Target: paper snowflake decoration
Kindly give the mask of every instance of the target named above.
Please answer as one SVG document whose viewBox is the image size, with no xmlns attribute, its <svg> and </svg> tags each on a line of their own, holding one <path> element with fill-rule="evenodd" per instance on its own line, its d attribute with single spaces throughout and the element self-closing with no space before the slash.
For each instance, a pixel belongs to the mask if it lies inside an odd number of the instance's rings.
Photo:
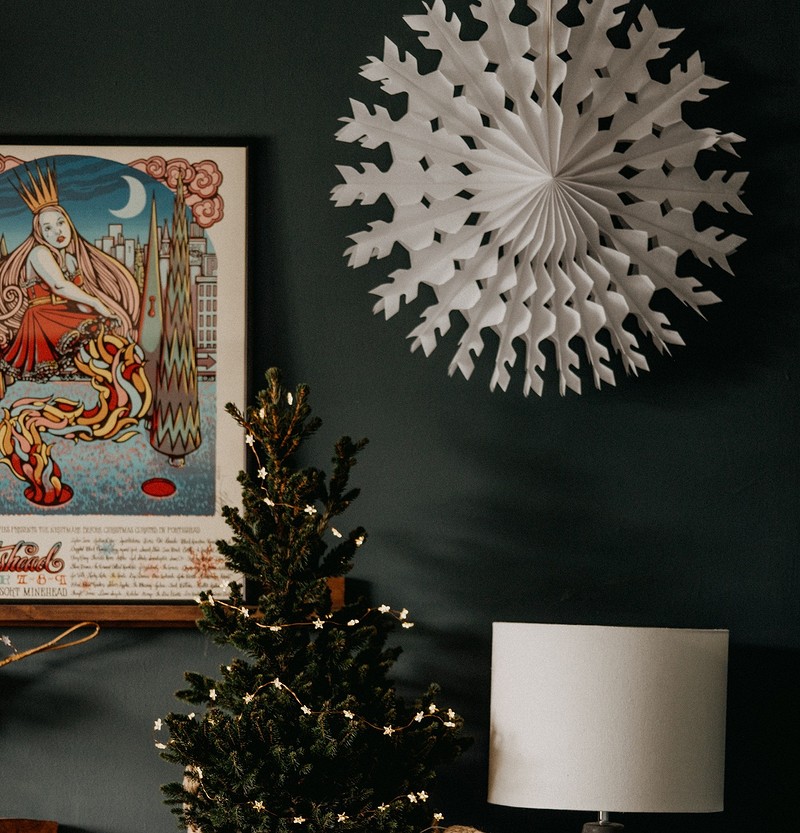
<svg viewBox="0 0 800 833">
<path fill-rule="evenodd" d="M 695 229 L 694 211 L 704 202 L 718 212 L 747 210 L 739 197 L 746 173 L 718 171 L 703 179 L 694 168 L 699 152 L 720 148 L 731 153 L 740 136 L 691 127 L 682 120 L 682 103 L 700 101 L 723 83 L 706 75 L 698 54 L 672 69 L 666 84 L 650 76 L 647 62 L 664 57 L 679 31 L 661 28 L 645 6 L 627 31 L 628 45 L 618 48 L 606 34 L 621 23 L 625 10 L 609 0 L 579 1 L 581 24 L 567 25 L 558 18 L 567 0 L 529 0 L 533 23 L 513 21 L 514 0 L 485 0 L 471 12 L 486 28 L 477 40 L 462 39 L 460 19 L 448 15 L 443 0 L 435 0 L 425 13 L 404 18 L 424 47 L 441 54 L 436 70 L 422 74 L 414 57 L 386 39 L 383 59 L 371 57 L 360 73 L 390 95 L 407 94 L 406 113 L 394 120 L 386 108 L 355 102 L 336 138 L 372 149 L 387 144 L 393 160 L 385 172 L 372 163 L 338 169 L 344 181 L 333 189 L 335 205 L 372 204 L 385 194 L 394 209 L 391 221 L 378 220 L 354 235 L 346 253 L 353 268 L 389 254 L 397 243 L 408 252 L 409 266 L 390 273 L 390 281 L 372 290 L 380 299 L 373 309 L 389 318 L 418 296 L 421 283 L 431 287 L 437 300 L 423 311 L 420 324 L 410 333 L 411 347 L 429 355 L 450 327 L 453 311 L 467 322 L 449 369 L 470 376 L 488 330 L 496 332 L 498 344 L 491 386 L 506 389 L 519 352 L 525 355 L 525 392 L 542 393 L 547 348 L 554 357 L 561 389 L 580 392 L 578 340 L 597 384 L 614 382 L 609 346 L 617 352 L 627 373 L 648 369 L 636 336 L 645 333 L 663 353 L 683 341 L 665 316 L 650 305 L 656 291 L 664 288 L 693 309 L 720 300 L 693 277 L 677 276 L 677 258 L 688 252 L 707 265 L 715 264 L 730 272 L 728 257 L 744 239 L 716 228 Z"/>
</svg>

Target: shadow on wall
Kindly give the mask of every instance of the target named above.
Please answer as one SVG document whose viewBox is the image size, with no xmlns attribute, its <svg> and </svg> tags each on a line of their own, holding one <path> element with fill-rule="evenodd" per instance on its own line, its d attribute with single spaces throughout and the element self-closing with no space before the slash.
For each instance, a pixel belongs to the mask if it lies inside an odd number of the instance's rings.
<svg viewBox="0 0 800 833">
<path fill-rule="evenodd" d="M 72 720 L 78 721 L 98 703 L 92 703 L 93 688 L 80 689 L 80 695 L 71 692 L 79 691 L 66 682 L 61 686 L 46 682 L 65 678 L 65 673 L 75 662 L 88 666 L 119 654 L 128 646 L 139 645 L 156 634 L 148 633 L 132 633 L 116 629 L 114 641 L 104 639 L 106 635 L 74 649 L 48 652 L 6 665 L 0 672 L 0 732 L 11 731 L 24 732 L 27 725 L 31 724 L 43 731 L 50 729 L 69 730 Z M 45 642 L 58 633 L 35 629 L 14 629 L 14 640 L 18 650 L 23 651 Z"/>
<path fill-rule="evenodd" d="M 763 830 L 780 830 L 795 814 L 797 785 L 800 781 L 800 722 L 797 718 L 797 694 L 800 682 L 800 651 L 732 644 L 730 652 L 728 698 L 728 725 L 726 779 L 726 808 L 724 813 L 675 815 L 626 814 L 615 819 L 624 823 L 628 833 L 672 833 L 677 821 L 685 833 L 750 833 L 755 819 Z M 544 833 L 577 833 L 582 823 L 591 819 L 591 813 L 515 809 L 487 804 L 489 678 L 490 636 L 467 628 L 424 625 L 418 634 L 408 631 L 407 661 L 423 659 L 421 663 L 412 662 L 414 683 L 435 678 L 443 684 L 445 701 L 452 704 L 468 718 L 465 733 L 475 738 L 475 744 L 456 765 L 442 768 L 436 793 L 442 798 L 446 823 L 471 825 L 490 833 L 519 833 L 522 829 Z M 27 694 L 36 686 L 36 670 L 17 668 L 13 675 L 0 675 L 0 730 L 23 730 L 28 720 L 46 718 L 63 730 L 65 719 L 76 712 L 75 703 L 64 706 L 64 691 L 53 693 L 52 709 L 39 700 L 34 715 L 26 713 Z M 59 833 L 104 833 L 99 829 L 59 826 Z M 437 667 L 434 657 L 450 656 L 451 660 Z"/>
<path fill-rule="evenodd" d="M 675 815 L 626 814 L 621 819 L 629 832 L 668 833 L 678 822 L 687 833 L 749 833 L 756 818 L 765 830 L 778 829 L 794 816 L 800 772 L 800 722 L 797 717 L 800 664 L 800 650 L 746 644 L 750 614 L 731 612 L 719 592 L 717 567 L 692 561 L 693 545 L 686 530 L 673 528 L 654 511 L 641 524 L 607 533 L 593 488 L 574 473 L 555 465 L 545 469 L 549 495 L 556 495 L 556 505 L 545 501 L 546 495 L 508 496 L 507 501 L 453 500 L 454 510 L 434 512 L 432 526 L 421 536 L 400 525 L 381 536 L 382 558 L 395 571 L 383 581 L 417 573 L 413 614 L 420 626 L 403 635 L 404 652 L 397 673 L 412 692 L 432 679 L 443 684 L 443 698 L 466 718 L 465 732 L 476 742 L 455 765 L 442 768 L 435 793 L 443 800 L 446 824 L 470 825 L 490 833 L 578 831 L 593 813 L 514 809 L 487 804 L 488 734 L 492 620 L 553 621 L 681 627 L 731 626 L 727 722 L 726 807 L 723 813 Z M 568 506 L 579 505 L 588 516 L 592 534 L 556 522 L 561 492 L 572 494 Z M 641 558 L 641 553 L 658 545 L 664 557 Z M 542 502 L 547 511 L 523 511 L 532 500 Z M 797 634 L 783 632 L 774 639 L 792 643 Z M 531 552 L 524 553 L 519 541 L 535 541 Z M 659 595 L 654 588 L 670 586 L 669 594 Z M 601 565 L 594 559 L 599 551 L 604 557 Z"/>
<path fill-rule="evenodd" d="M 37 730 L 45 731 L 53 729 L 69 730 L 70 717 L 80 715 L 82 709 L 91 708 L 92 704 L 88 702 L 85 693 L 75 696 L 62 689 L 42 689 L 40 676 L 34 668 L 28 671 L 14 668 L 15 674 L 8 673 L 0 674 L 0 733 L 9 732 L 23 732 L 29 724 L 36 725 Z"/>
<path fill-rule="evenodd" d="M 762 830 L 778 830 L 796 817 L 797 789 L 800 782 L 800 720 L 798 714 L 800 683 L 800 651 L 795 650 L 733 645 L 731 649 L 729 667 L 728 718 L 726 797 L 727 831 L 751 830 L 754 820 Z"/>
</svg>

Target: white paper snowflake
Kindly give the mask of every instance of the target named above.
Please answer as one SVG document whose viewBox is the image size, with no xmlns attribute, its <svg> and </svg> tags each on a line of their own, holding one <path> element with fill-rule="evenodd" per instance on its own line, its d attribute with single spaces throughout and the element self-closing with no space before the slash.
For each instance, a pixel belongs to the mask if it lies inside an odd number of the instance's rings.
<svg viewBox="0 0 800 833">
<path fill-rule="evenodd" d="M 360 73 L 390 94 L 407 94 L 407 111 L 394 121 L 385 108 L 355 101 L 336 138 L 372 149 L 388 143 L 393 161 L 385 172 L 373 164 L 338 168 L 344 180 L 332 190 L 336 205 L 372 204 L 385 194 L 393 205 L 393 216 L 351 236 L 348 265 L 356 267 L 389 254 L 396 243 L 408 250 L 410 266 L 390 273 L 390 281 L 372 290 L 380 299 L 373 309 L 390 317 L 417 296 L 421 283 L 432 287 L 436 297 L 410 335 L 412 351 L 420 346 L 428 356 L 451 325 L 451 313 L 458 311 L 467 323 L 450 367 L 469 377 L 484 346 L 484 330 L 494 330 L 499 340 L 491 386 L 506 389 L 519 350 L 525 354 L 525 393 L 542 391 L 546 341 L 552 342 L 562 395 L 568 388 L 580 393 L 578 337 L 597 384 L 615 382 L 606 344 L 610 341 L 628 373 L 648 369 L 635 333 L 646 333 L 661 351 L 684 342 L 664 315 L 650 306 L 655 291 L 665 288 L 693 309 L 719 300 L 693 277 L 677 277 L 677 258 L 685 252 L 730 271 L 727 258 L 744 239 L 712 227 L 697 232 L 692 212 L 703 202 L 720 212 L 730 209 L 748 213 L 739 196 L 746 174 L 717 171 L 703 180 L 694 167 L 699 151 L 718 148 L 733 153 L 740 136 L 689 127 L 682 119 L 682 103 L 701 100 L 722 83 L 706 75 L 698 54 L 673 69 L 667 84 L 650 77 L 647 62 L 664 56 L 679 31 L 659 28 L 651 11 L 644 6 L 627 32 L 629 45 L 620 49 L 604 34 L 620 24 L 625 10 L 610 0 L 579 1 L 583 24 L 568 26 L 557 18 L 567 0 L 528 0 L 536 19 L 530 25 L 511 21 L 514 0 L 485 0 L 471 11 L 487 27 L 478 40 L 462 40 L 460 19 L 448 15 L 443 0 L 437 0 L 421 14 L 404 17 L 425 47 L 442 54 L 436 70 L 422 74 L 414 57 L 386 39 L 383 60 L 371 57 Z"/>
</svg>

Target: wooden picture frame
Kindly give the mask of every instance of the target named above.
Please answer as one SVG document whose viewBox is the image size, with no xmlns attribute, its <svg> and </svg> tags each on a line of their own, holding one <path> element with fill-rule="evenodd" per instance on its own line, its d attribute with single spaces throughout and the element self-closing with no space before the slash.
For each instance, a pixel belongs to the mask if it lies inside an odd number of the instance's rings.
<svg viewBox="0 0 800 833">
<path fill-rule="evenodd" d="M 39 627 L 60 626 L 77 622 L 91 622 L 107 627 L 134 628 L 190 628 L 195 626 L 199 616 L 199 607 L 195 604 L 110 604 L 106 603 L 90 604 L 5 604 L 0 605 L 0 624 L 6 626 Z M 330 589 L 333 610 L 343 607 L 345 602 L 345 578 L 332 578 L 328 580 Z"/>
<path fill-rule="evenodd" d="M 109 625 L 179 627 L 195 623 L 197 592 L 241 577 L 228 571 L 214 543 L 228 534 L 221 507 L 241 502 L 237 476 L 246 463 L 240 427 L 224 412 L 226 402 L 246 403 L 247 146 L 242 143 L 0 143 L 0 513 L 0 624 L 57 625 L 88 619 Z M 45 311 L 53 342 L 27 336 L 27 322 Z M 52 261 L 64 274 L 60 284 L 46 277 Z M 47 238 L 57 223 L 67 230 L 60 237 Z"/>
</svg>

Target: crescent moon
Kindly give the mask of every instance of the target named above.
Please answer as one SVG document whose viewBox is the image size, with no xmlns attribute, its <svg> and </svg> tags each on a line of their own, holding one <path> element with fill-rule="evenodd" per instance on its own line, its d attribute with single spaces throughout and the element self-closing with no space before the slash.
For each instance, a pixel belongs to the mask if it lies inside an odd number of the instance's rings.
<svg viewBox="0 0 800 833">
<path fill-rule="evenodd" d="M 145 207 L 146 203 L 146 193 L 145 188 L 141 181 L 131 176 L 123 175 L 123 178 L 127 183 L 129 187 L 129 198 L 127 204 L 122 208 L 117 210 L 109 209 L 110 213 L 120 218 L 131 218 L 140 214 Z"/>
</svg>

